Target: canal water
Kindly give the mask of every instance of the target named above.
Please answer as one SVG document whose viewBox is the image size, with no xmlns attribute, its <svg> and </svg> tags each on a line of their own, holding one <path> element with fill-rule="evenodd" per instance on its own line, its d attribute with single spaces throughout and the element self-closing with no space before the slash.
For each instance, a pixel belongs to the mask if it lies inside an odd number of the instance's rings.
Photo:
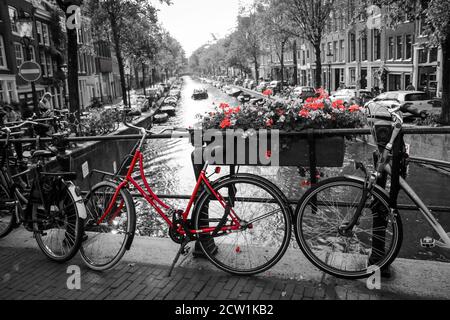
<svg viewBox="0 0 450 320">
<path fill-rule="evenodd" d="M 179 195 L 187 195 L 191 193 L 195 185 L 195 179 L 191 162 L 191 155 L 193 148 L 187 139 L 173 139 L 171 140 L 150 140 L 145 148 L 146 175 L 151 185 L 158 194 Z M 205 86 L 189 77 L 185 77 L 181 99 L 177 108 L 177 115 L 161 126 L 192 127 L 198 122 L 197 115 L 210 111 L 214 106 L 224 102 L 232 106 L 239 106 L 238 101 L 213 87 L 207 87 L 210 97 L 206 100 L 194 100 L 190 97 L 195 89 Z M 440 249 L 425 250 L 420 247 L 420 239 L 428 236 L 437 237 L 419 212 L 401 212 L 404 229 L 404 238 L 400 257 L 414 259 L 450 262 L 450 252 Z M 427 205 L 442 206 L 450 206 L 450 177 L 429 169 L 414 165 L 410 166 L 408 181 L 411 185 L 422 198 Z M 240 172 L 249 172 L 263 176 L 276 183 L 289 198 L 299 199 L 307 189 L 305 182 L 307 178 L 300 176 L 297 168 L 284 167 L 280 168 L 242 167 Z M 138 216 L 137 225 L 137 234 L 141 236 L 167 237 L 167 225 L 147 203 L 140 200 L 136 200 Z M 324 169 L 322 173 L 325 177 L 337 176 L 345 174 L 352 175 L 360 175 L 354 168 L 353 161 L 358 160 L 370 165 L 372 157 L 373 147 L 357 142 L 351 142 L 347 144 L 344 168 Z M 446 230 L 450 231 L 450 212 L 435 214 Z M 169 204 L 181 209 L 186 207 L 188 201 L 176 200 L 167 200 Z M 405 196 L 401 194 L 399 203 L 404 204 L 411 203 Z M 291 245 L 296 246 L 294 237 Z"/>
</svg>

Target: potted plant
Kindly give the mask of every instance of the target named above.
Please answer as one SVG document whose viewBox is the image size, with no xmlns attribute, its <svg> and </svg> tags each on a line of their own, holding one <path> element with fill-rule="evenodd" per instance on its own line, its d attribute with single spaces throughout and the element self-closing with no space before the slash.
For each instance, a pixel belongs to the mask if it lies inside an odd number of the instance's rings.
<svg viewBox="0 0 450 320">
<path fill-rule="evenodd" d="M 356 105 L 345 107 L 344 102 L 339 100 L 332 102 L 324 90 L 318 90 L 318 97 L 309 98 L 305 100 L 279 99 L 266 99 L 258 105 L 245 104 L 239 107 L 232 107 L 227 104 L 222 103 L 212 111 L 200 117 L 203 131 L 208 130 L 218 130 L 224 135 L 233 134 L 233 130 L 238 130 L 238 135 L 234 134 L 234 139 L 239 140 L 235 145 L 245 143 L 247 151 L 256 143 L 260 144 L 260 139 L 258 134 L 262 131 L 268 131 L 267 153 L 264 159 L 258 158 L 257 163 L 250 161 L 251 156 L 246 152 L 245 156 L 238 154 L 238 150 L 234 150 L 235 157 L 217 164 L 256 165 L 269 165 L 274 145 L 279 153 L 279 166 L 310 166 L 310 146 L 315 147 L 316 163 L 317 167 L 339 167 L 343 164 L 345 149 L 344 137 L 331 136 L 315 137 L 312 146 L 307 137 L 291 135 L 292 132 L 300 132 L 312 129 L 325 129 L 358 128 L 364 125 L 364 117 L 361 108 Z M 197 140 L 196 147 L 214 142 L 206 139 L 199 144 Z M 272 143 L 276 131 L 277 142 Z M 227 154 L 225 142 L 223 148 Z"/>
</svg>

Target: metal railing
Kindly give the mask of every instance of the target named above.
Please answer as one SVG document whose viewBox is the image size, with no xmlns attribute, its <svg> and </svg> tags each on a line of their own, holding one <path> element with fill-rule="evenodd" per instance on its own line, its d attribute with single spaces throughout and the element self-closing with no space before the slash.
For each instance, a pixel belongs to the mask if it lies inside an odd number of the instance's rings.
<svg viewBox="0 0 450 320">
<path fill-rule="evenodd" d="M 316 169 L 317 171 L 316 160 L 315 139 L 327 136 L 356 136 L 371 135 L 370 129 L 363 128 L 361 129 L 311 129 L 299 132 L 280 132 L 280 137 L 291 137 L 306 138 L 310 148 L 309 168 L 311 173 L 310 178 L 312 184 L 317 183 Z M 89 137 L 70 137 L 66 139 L 69 142 L 78 143 L 98 141 L 135 141 L 141 139 L 143 135 L 135 134 L 130 134 L 126 135 L 95 136 Z M 450 127 L 406 127 L 401 131 L 406 135 L 424 135 L 429 134 L 450 135 Z M 175 135 L 171 134 L 152 134 L 145 137 L 150 140 L 167 139 L 183 139 L 192 137 L 193 130 L 187 128 L 185 132 L 177 132 Z M 412 157 L 411 162 L 416 163 L 433 165 L 431 166 L 450 168 L 450 163 L 443 161 L 416 157 Z M 186 200 L 190 199 L 190 195 L 170 195 L 160 194 L 159 197 L 163 199 Z M 438 206 L 431 206 L 430 209 L 436 212 L 450 212 L 450 207 Z M 406 204 L 401 204 L 397 207 L 402 210 L 413 211 L 418 210 L 415 206 Z M 19 139 L 14 139 L 15 142 L 28 143 L 36 141 L 36 138 L 23 138 Z M 39 138 L 40 142 L 52 142 L 53 138 Z M 299 199 L 288 199 L 289 204 L 297 204 Z M 233 174 L 236 166 L 230 165 L 230 173 Z M 4 139 L 0 139 L 0 144 L 7 141 Z M 141 196 L 137 193 L 136 196 Z"/>
</svg>

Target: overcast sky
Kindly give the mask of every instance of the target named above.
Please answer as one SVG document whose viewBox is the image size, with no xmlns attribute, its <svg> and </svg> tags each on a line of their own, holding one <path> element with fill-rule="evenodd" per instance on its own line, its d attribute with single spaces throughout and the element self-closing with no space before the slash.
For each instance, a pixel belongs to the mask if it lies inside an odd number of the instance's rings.
<svg viewBox="0 0 450 320">
<path fill-rule="evenodd" d="M 168 30 L 182 45 L 185 50 L 188 57 L 199 47 L 213 39 L 211 32 L 220 37 L 224 36 L 231 31 L 236 24 L 236 20 L 238 12 L 239 3 L 247 4 L 250 0 L 172 0 L 173 4 L 169 6 L 165 5 L 156 5 L 160 10 L 158 16 L 164 28 Z"/>
</svg>

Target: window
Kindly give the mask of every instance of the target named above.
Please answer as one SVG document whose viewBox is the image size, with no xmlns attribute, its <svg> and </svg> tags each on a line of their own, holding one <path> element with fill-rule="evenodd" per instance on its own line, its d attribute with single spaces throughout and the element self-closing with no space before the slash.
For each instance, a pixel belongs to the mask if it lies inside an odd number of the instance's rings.
<svg viewBox="0 0 450 320">
<path fill-rule="evenodd" d="M 333 45 L 334 49 L 333 47 L 333 61 L 336 62 L 338 61 L 338 53 L 339 55 L 338 50 L 339 50 L 338 46 L 338 42 L 336 40 Z"/>
<path fill-rule="evenodd" d="M 5 51 L 5 47 L 2 35 L 0 35 L 0 68 L 7 68 L 7 64 Z"/>
<path fill-rule="evenodd" d="M 36 61 L 35 54 L 35 50 L 33 46 L 30 46 L 28 49 L 28 56 L 30 61 Z M 27 58 L 26 55 L 24 58 L 28 59 Z M 25 51 L 25 48 L 22 49 Z"/>
<path fill-rule="evenodd" d="M 350 82 L 351 84 L 355 84 L 356 82 L 356 70 L 355 68 L 351 68 L 349 69 L 350 73 Z"/>
<path fill-rule="evenodd" d="M 350 61 L 356 61 L 356 38 L 355 34 L 351 34 L 350 41 Z"/>
<path fill-rule="evenodd" d="M 425 101 L 428 100 L 428 97 L 426 93 L 415 93 L 413 94 L 409 94 L 405 96 L 405 102 L 421 101 Z"/>
<path fill-rule="evenodd" d="M 345 61 L 345 41 L 343 40 L 341 40 L 340 43 L 339 60 L 341 61 Z"/>
<path fill-rule="evenodd" d="M 419 55 L 418 59 L 419 61 L 417 62 L 422 63 L 427 63 L 428 61 L 428 50 L 424 48 L 423 49 L 419 49 L 418 55 Z"/>
<path fill-rule="evenodd" d="M 431 48 L 430 53 L 430 57 L 429 61 L 430 63 L 435 62 L 438 60 L 438 50 L 435 46 L 434 48 Z"/>
<path fill-rule="evenodd" d="M 396 41 L 396 59 L 402 59 L 403 57 L 403 37 L 401 36 L 397 36 Z"/>
<path fill-rule="evenodd" d="M 22 45 L 19 43 L 14 43 L 14 48 L 16 60 L 16 66 L 19 67 L 24 62 L 23 51 Z"/>
<path fill-rule="evenodd" d="M 16 8 L 12 7 L 8 7 L 10 20 L 11 22 L 11 29 L 13 33 L 18 33 L 18 31 L 17 27 L 16 22 L 18 18 L 18 13 Z"/>
<path fill-rule="evenodd" d="M 43 33 L 42 26 L 41 22 L 37 21 L 36 23 L 36 27 L 37 39 L 39 44 L 43 44 Z"/>
<path fill-rule="evenodd" d="M 6 102 L 6 96 L 4 92 L 3 85 L 3 81 L 0 81 L 0 101 Z"/>
<path fill-rule="evenodd" d="M 49 46 L 50 46 L 49 33 L 48 29 L 48 25 L 44 24 L 42 24 L 42 33 L 43 41 L 44 45 Z"/>
<path fill-rule="evenodd" d="M 375 28 L 373 36 L 374 38 L 373 45 L 374 49 L 373 56 L 373 60 L 380 60 L 381 58 L 381 35 L 380 30 L 376 29 Z"/>
<path fill-rule="evenodd" d="M 42 74 L 45 78 L 47 75 L 47 69 L 46 56 L 44 51 L 42 49 L 40 52 L 40 62 L 42 73 Z"/>
<path fill-rule="evenodd" d="M 406 35 L 405 40 L 405 47 L 406 45 L 405 52 L 405 59 L 412 59 L 413 42 L 413 38 L 412 35 Z"/>
<path fill-rule="evenodd" d="M 401 78 L 402 78 L 400 74 L 389 74 L 389 91 L 397 91 L 401 90 Z"/>
<path fill-rule="evenodd" d="M 362 61 L 366 61 L 368 60 L 367 45 L 367 36 L 363 36 L 361 40 L 361 57 Z"/>
<path fill-rule="evenodd" d="M 53 70 L 52 59 L 50 55 L 47 55 L 46 57 L 46 61 L 47 73 L 49 77 L 52 77 L 53 75 Z"/>
<path fill-rule="evenodd" d="M 6 82 L 7 84 L 7 93 L 9 98 L 9 102 L 10 100 L 11 102 L 16 100 L 14 96 L 14 83 L 12 81 L 8 81 Z"/>
<path fill-rule="evenodd" d="M 388 59 L 390 60 L 394 59 L 394 39 L 393 37 L 389 37 L 388 44 Z"/>
</svg>

